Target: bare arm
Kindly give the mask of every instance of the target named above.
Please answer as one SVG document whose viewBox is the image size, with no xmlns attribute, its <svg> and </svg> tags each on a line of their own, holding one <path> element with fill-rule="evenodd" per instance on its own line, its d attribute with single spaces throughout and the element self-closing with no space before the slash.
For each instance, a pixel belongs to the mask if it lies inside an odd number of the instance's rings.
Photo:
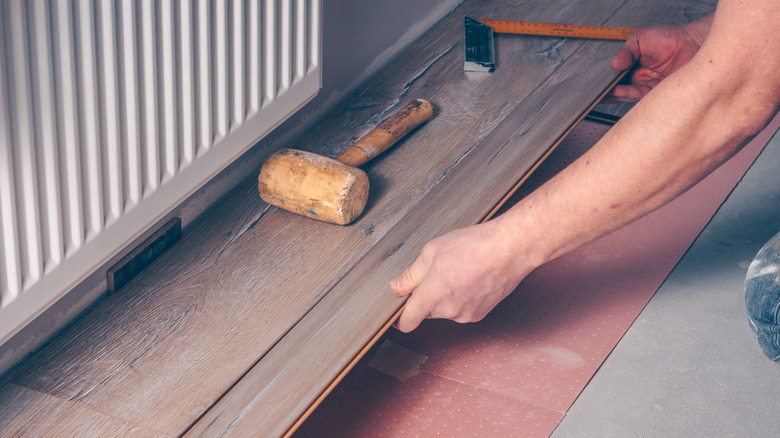
<svg viewBox="0 0 780 438">
<path fill-rule="evenodd" d="M 734 154 L 768 123 L 780 104 L 780 38 L 773 27 L 780 21 L 780 8 L 771 0 L 754 1 L 722 0 L 714 16 L 710 32 L 695 56 L 654 88 L 584 156 L 503 215 L 485 224 L 454 231 L 428 243 L 417 260 L 391 283 L 393 290 L 398 295 L 412 294 L 396 326 L 403 331 L 411 331 L 425 318 L 446 318 L 461 322 L 480 320 L 531 271 L 542 264 L 632 221 L 663 205 L 689 188 Z"/>
</svg>

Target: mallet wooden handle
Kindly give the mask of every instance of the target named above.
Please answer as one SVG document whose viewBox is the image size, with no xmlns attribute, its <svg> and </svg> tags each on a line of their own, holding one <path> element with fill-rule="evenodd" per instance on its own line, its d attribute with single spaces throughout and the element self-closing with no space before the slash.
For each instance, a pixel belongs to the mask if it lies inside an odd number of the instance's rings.
<svg viewBox="0 0 780 438">
<path fill-rule="evenodd" d="M 358 140 L 336 159 L 341 163 L 356 167 L 361 166 L 386 150 L 412 130 L 433 116 L 433 107 L 427 100 L 417 99 L 391 116 L 367 134 Z"/>
</svg>

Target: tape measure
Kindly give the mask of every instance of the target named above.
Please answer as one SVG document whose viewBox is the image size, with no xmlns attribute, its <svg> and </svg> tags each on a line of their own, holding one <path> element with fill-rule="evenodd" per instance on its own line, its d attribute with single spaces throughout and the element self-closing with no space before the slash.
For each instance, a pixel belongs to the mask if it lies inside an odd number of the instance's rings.
<svg viewBox="0 0 780 438">
<path fill-rule="evenodd" d="M 531 22 L 500 20 L 482 19 L 478 21 L 492 28 L 494 32 L 499 33 L 551 36 L 578 38 L 620 40 L 627 40 L 634 32 L 638 28 L 624 27 L 596 26 L 584 25 L 577 25 Z"/>
</svg>

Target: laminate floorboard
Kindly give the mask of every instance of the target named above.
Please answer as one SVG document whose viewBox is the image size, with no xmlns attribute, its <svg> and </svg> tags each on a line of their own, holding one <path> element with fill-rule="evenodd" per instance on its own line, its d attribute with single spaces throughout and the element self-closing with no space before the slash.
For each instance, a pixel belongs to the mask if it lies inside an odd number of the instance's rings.
<svg viewBox="0 0 780 438">
<path fill-rule="evenodd" d="M 257 195 L 254 181 L 248 181 L 184 233 L 183 240 L 117 293 L 108 296 L 72 326 L 16 369 L 5 383 L 45 394 L 141 427 L 171 435 L 227 434 L 280 435 L 288 428 L 394 313 L 401 303 L 387 288 L 388 280 L 412 261 L 425 241 L 454 228 L 475 223 L 520 179 L 538 163 L 616 77 L 607 64 L 620 43 L 535 37 L 497 38 L 498 67 L 493 74 L 463 73 L 461 38 L 463 16 L 631 26 L 696 18 L 678 2 L 646 2 L 638 0 L 556 1 L 544 2 L 495 3 L 467 1 L 404 52 L 293 146 L 333 157 L 413 98 L 429 99 L 436 109 L 434 118 L 366 168 L 371 182 L 370 201 L 362 218 L 346 228 L 310 220 L 265 205 Z M 10 414 L 3 408 L 0 421 Z"/>
<path fill-rule="evenodd" d="M 596 102 L 599 96 L 582 92 L 588 88 L 593 93 L 606 89 L 615 74 L 596 67 L 607 65 L 614 52 L 592 42 L 579 45 L 569 53 L 562 46 L 553 50 L 564 54 L 566 62 L 556 67 L 555 75 L 544 79 L 525 100 L 467 152 L 438 184 L 379 242 L 365 256 L 328 294 L 317 307 L 292 329 L 192 430 L 194 435 L 234 434 L 238 436 L 257 431 L 264 435 L 273 436 L 285 433 L 284 427 L 316 400 L 322 391 L 322 385 L 347 368 L 352 360 L 396 312 L 402 301 L 391 294 L 388 287 L 389 280 L 413 260 L 425 242 L 452 229 L 477 223 L 511 187 L 509 183 L 529 173 L 544 155 L 588 109 L 587 102 Z M 453 21 L 463 20 L 456 10 Z M 294 381 L 294 389 L 287 386 Z"/>
<path fill-rule="evenodd" d="M 115 436 L 139 438 L 166 438 L 166 435 L 117 419 L 93 410 L 82 407 L 75 403 L 15 385 L 6 383 L 0 390 L 0 406 L 3 406 L 3 414 L 0 420 L 0 437 L 32 437 L 47 436 L 70 437 L 98 437 Z"/>
</svg>

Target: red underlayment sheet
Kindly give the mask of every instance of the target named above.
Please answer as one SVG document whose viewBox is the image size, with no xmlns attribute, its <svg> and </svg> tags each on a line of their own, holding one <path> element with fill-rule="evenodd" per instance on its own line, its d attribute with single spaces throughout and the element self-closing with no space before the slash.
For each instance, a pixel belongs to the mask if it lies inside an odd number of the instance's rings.
<svg viewBox="0 0 780 438">
<path fill-rule="evenodd" d="M 728 163 L 677 200 L 648 216 L 536 270 L 482 322 L 464 325 L 431 319 L 409 335 L 391 329 L 379 345 L 358 364 L 296 433 L 297 437 L 503 436 L 547 437 L 635 319 L 780 125 L 777 118 L 770 127 Z M 550 176 L 589 147 L 608 129 L 605 125 L 587 121 L 580 124 L 525 185 L 531 187 Z"/>
</svg>

